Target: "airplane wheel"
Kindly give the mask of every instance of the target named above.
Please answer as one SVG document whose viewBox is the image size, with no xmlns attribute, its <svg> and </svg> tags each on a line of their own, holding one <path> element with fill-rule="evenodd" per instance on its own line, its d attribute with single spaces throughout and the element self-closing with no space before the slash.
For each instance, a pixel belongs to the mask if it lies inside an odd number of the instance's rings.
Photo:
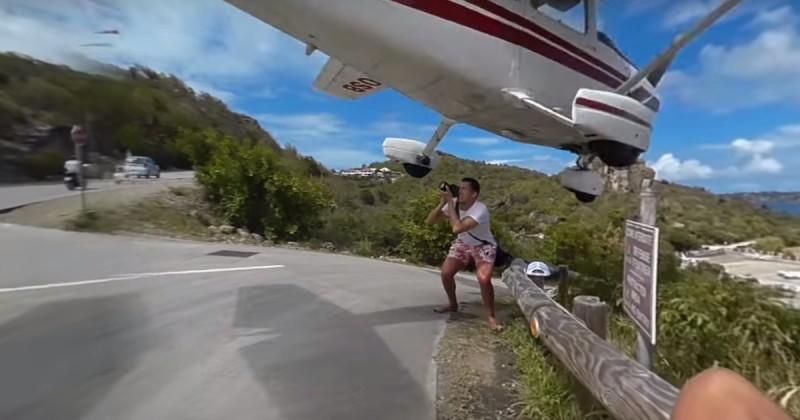
<svg viewBox="0 0 800 420">
<path fill-rule="evenodd" d="M 426 166 L 408 163 L 403 163 L 402 165 L 406 173 L 412 177 L 417 178 L 423 178 L 429 174 L 432 168 Z"/>
<path fill-rule="evenodd" d="M 597 140 L 590 143 L 589 147 L 605 165 L 615 168 L 626 168 L 636 163 L 640 155 L 644 151 L 617 141 L 609 140 Z"/>
<path fill-rule="evenodd" d="M 593 202 L 596 198 L 596 196 L 595 195 L 579 192 L 574 192 L 576 199 L 582 203 L 589 203 Z"/>
</svg>

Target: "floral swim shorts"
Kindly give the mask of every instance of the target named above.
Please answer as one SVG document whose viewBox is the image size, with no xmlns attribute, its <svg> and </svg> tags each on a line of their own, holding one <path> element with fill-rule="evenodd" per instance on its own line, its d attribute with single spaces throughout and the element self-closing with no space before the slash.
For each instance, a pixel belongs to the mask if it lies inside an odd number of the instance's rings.
<svg viewBox="0 0 800 420">
<path fill-rule="evenodd" d="M 496 246 L 491 244 L 471 245 L 464 242 L 457 238 L 451 245 L 448 255 L 448 258 L 454 258 L 466 265 L 469 264 L 470 260 L 474 260 L 476 264 L 483 262 L 493 264 L 496 256 Z"/>
</svg>

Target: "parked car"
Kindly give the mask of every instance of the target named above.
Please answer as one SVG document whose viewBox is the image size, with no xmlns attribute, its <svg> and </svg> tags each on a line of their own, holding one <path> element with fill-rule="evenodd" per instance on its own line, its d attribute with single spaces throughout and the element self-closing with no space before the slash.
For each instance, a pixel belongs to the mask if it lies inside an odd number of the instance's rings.
<svg viewBox="0 0 800 420">
<path fill-rule="evenodd" d="M 144 156 L 131 156 L 126 159 L 122 169 L 125 178 L 132 176 L 149 178 L 153 176 L 160 179 L 160 167 L 152 158 Z"/>
</svg>

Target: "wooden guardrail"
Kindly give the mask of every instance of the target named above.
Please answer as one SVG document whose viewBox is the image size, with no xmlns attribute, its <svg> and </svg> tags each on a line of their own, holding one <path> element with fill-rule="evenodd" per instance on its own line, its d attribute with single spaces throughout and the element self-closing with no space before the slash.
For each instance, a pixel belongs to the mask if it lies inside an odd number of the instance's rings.
<svg viewBox="0 0 800 420">
<path fill-rule="evenodd" d="M 525 273 L 526 263 L 518 258 L 503 273 L 502 280 L 507 285 L 530 324 L 533 336 L 541 340 L 591 396 L 600 403 L 618 420 L 669 419 L 678 395 L 678 389 L 621 352 L 605 340 L 607 324 L 608 306 L 595 297 L 579 296 L 575 298 L 574 315 L 549 297 L 541 285 L 536 285 Z"/>
</svg>

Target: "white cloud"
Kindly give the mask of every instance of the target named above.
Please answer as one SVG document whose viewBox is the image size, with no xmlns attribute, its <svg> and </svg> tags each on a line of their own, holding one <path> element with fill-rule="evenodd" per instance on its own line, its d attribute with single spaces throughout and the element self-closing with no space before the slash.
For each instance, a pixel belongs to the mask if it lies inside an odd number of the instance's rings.
<svg viewBox="0 0 800 420">
<path fill-rule="evenodd" d="M 665 16 L 663 22 L 665 26 L 672 27 L 682 25 L 700 19 L 708 13 L 722 1 L 719 0 L 685 0 L 674 5 Z"/>
<path fill-rule="evenodd" d="M 490 146 L 494 145 L 499 144 L 502 140 L 496 137 L 469 137 L 465 138 L 459 138 L 458 140 L 465 143 L 482 146 Z"/>
<path fill-rule="evenodd" d="M 716 113 L 722 113 L 776 103 L 791 102 L 800 105 L 800 51 L 800 28 L 798 21 L 789 4 L 781 7 L 759 11 L 749 25 L 761 31 L 752 39 L 735 45 L 727 46 L 708 44 L 701 49 L 695 70 L 676 70 L 667 73 L 660 89 L 666 95 L 674 95 L 690 105 L 709 109 Z"/>
<path fill-rule="evenodd" d="M 0 51 L 17 51 L 44 60 L 73 65 L 75 55 L 83 55 L 98 61 L 120 65 L 140 64 L 163 72 L 175 74 L 192 86 L 231 99 L 229 86 L 236 85 L 263 92 L 266 87 L 264 81 L 277 74 L 310 78 L 318 71 L 324 59 L 324 55 L 304 56 L 302 45 L 258 20 L 221 1 L 213 0 L 178 1 L 145 0 L 134 2 L 122 0 L 86 1 L 3 0 L 0 5 Z M 111 43 L 110 48 L 84 47 L 80 45 L 98 42 Z M 95 35 L 94 31 L 118 29 L 121 35 Z"/>
<path fill-rule="evenodd" d="M 773 149 L 775 145 L 774 142 L 767 140 L 749 140 L 740 138 L 731 142 L 731 147 L 739 153 L 751 155 L 754 154 L 758 155 L 768 153 Z"/>
<path fill-rule="evenodd" d="M 786 166 L 778 158 L 769 154 L 775 154 L 783 159 L 793 160 L 789 166 L 796 166 L 800 163 L 800 159 L 794 151 L 781 152 L 786 149 L 800 148 L 800 124 L 789 124 L 777 128 L 755 139 L 738 138 L 728 143 L 716 143 L 701 145 L 702 149 L 723 151 L 727 150 L 732 151 L 740 157 L 746 157 L 745 162 L 738 158 L 738 163 L 723 171 L 719 174 L 730 176 L 753 174 L 774 174 L 781 173 Z"/>
<path fill-rule="evenodd" d="M 774 158 L 770 157 L 763 157 L 759 154 L 755 154 L 750 162 L 745 166 L 744 170 L 749 173 L 764 173 L 775 174 L 781 172 L 784 166 Z"/>
<path fill-rule="evenodd" d="M 747 160 L 724 168 L 715 169 L 711 166 L 696 159 L 681 160 L 670 153 L 664 154 L 654 162 L 646 163 L 656 171 L 656 178 L 671 181 L 678 181 L 699 180 L 715 178 L 737 178 L 745 176 L 779 174 L 785 167 L 775 157 L 764 156 L 759 153 L 748 151 Z"/>
<path fill-rule="evenodd" d="M 525 159 L 516 159 L 512 158 L 504 159 L 489 159 L 484 161 L 490 164 L 505 164 L 533 170 L 547 174 L 552 174 L 559 173 L 568 167 L 574 165 L 574 156 L 565 152 L 561 152 L 568 156 L 567 158 L 556 156 L 542 154 L 534 155 L 533 157 Z M 519 152 L 512 154 L 506 156 L 519 156 Z"/>
<path fill-rule="evenodd" d="M 482 152 L 483 155 L 490 158 L 501 158 L 517 156 L 526 152 L 518 148 L 492 148 Z M 531 149 L 531 153 L 535 150 Z"/>
<path fill-rule="evenodd" d="M 683 0 L 679 1 L 673 1 L 671 7 L 660 6 L 661 10 L 667 9 L 661 20 L 661 27 L 668 29 L 673 29 L 677 28 L 684 30 L 698 22 L 715 8 L 721 4 L 723 0 Z M 766 8 L 773 7 L 780 4 L 785 0 L 757 0 L 759 1 L 742 2 L 729 11 L 716 22 L 719 24 L 744 16 L 762 12 Z M 661 4 L 666 3 L 664 0 L 649 0 L 645 1 L 631 0 L 640 3 L 646 3 L 636 7 L 629 7 L 629 11 L 640 12 L 652 9 Z"/>
<path fill-rule="evenodd" d="M 483 161 L 486 163 L 492 165 L 506 165 L 514 163 L 524 162 L 524 160 L 520 159 L 497 159 L 493 160 L 489 160 Z"/>
<path fill-rule="evenodd" d="M 676 181 L 696 179 L 705 179 L 711 177 L 714 171 L 710 166 L 702 163 L 695 159 L 691 159 L 682 161 L 670 153 L 661 156 L 654 163 L 647 164 L 656 171 L 656 178 L 665 180 Z"/>
<path fill-rule="evenodd" d="M 702 163 L 696 159 L 682 161 L 671 154 L 665 154 L 654 163 L 648 161 L 648 165 L 656 169 L 658 178 L 676 181 L 692 180 L 695 184 L 701 181 L 705 183 L 712 182 L 724 190 L 760 190 L 765 189 L 800 190 L 800 147 L 800 124 L 787 124 L 776 128 L 762 135 L 752 138 L 738 138 L 725 143 L 700 144 L 700 150 L 714 151 L 708 160 L 713 158 L 714 164 Z"/>
<path fill-rule="evenodd" d="M 761 154 L 768 153 L 776 150 L 792 148 L 800 148 L 800 124 L 788 124 L 779 127 L 756 138 L 751 139 L 741 138 L 734 140 L 729 143 L 715 143 L 703 144 L 699 146 L 701 149 L 714 150 L 733 150 L 745 154 L 752 154 L 756 153 Z"/>
</svg>

